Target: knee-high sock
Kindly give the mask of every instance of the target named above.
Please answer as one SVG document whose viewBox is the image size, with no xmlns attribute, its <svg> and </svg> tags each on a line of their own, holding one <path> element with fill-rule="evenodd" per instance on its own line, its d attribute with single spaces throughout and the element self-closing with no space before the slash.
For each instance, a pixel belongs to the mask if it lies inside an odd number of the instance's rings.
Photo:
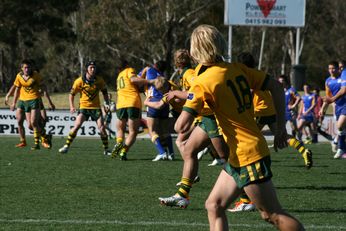
<svg viewBox="0 0 346 231">
<path fill-rule="evenodd" d="M 161 143 L 158 135 L 154 135 L 152 138 L 152 141 L 154 144 L 159 153 L 160 154 L 164 154 L 165 152 L 165 150 Z"/>
<path fill-rule="evenodd" d="M 75 139 L 76 135 L 76 133 L 72 132 L 70 132 L 67 138 L 65 145 L 70 146 L 74 139 Z"/>
<path fill-rule="evenodd" d="M 289 145 L 297 150 L 298 150 L 299 153 L 303 154 L 305 150 L 305 148 L 304 143 L 295 138 L 290 138 L 288 143 Z"/>
</svg>

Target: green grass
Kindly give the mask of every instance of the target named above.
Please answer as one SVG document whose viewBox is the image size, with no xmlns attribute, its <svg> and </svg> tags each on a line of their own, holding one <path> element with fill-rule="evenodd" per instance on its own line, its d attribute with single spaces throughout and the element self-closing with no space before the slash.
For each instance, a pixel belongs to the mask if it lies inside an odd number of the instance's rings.
<svg viewBox="0 0 346 231">
<path fill-rule="evenodd" d="M 155 152 L 153 145 L 147 140 L 138 140 L 129 153 L 129 160 L 125 162 L 102 155 L 101 140 L 85 139 L 77 137 L 68 154 L 62 155 L 57 152 L 58 148 L 63 145 L 65 139 L 55 138 L 52 150 L 30 151 L 29 147 L 22 149 L 13 148 L 19 138 L 1 137 L 0 168 L 0 230 L 161 230 L 208 230 L 208 222 L 204 203 L 220 170 L 218 167 L 206 167 L 211 158 L 205 156 L 200 163 L 201 182 L 193 186 L 191 193 L 191 205 L 185 210 L 159 206 L 158 196 L 171 196 L 176 190 L 175 184 L 179 181 L 183 162 L 179 156 L 175 161 L 152 162 Z M 290 148 L 272 154 L 272 168 L 274 175 L 273 181 L 277 188 L 277 192 L 282 205 L 287 211 L 301 220 L 308 230 L 346 230 L 346 198 L 346 175 L 345 160 L 333 160 L 329 144 L 318 144 L 309 146 L 314 152 L 314 167 L 307 171 L 303 166 L 303 160 Z M 231 230 L 275 230 L 261 219 L 258 212 L 228 214 Z"/>
</svg>

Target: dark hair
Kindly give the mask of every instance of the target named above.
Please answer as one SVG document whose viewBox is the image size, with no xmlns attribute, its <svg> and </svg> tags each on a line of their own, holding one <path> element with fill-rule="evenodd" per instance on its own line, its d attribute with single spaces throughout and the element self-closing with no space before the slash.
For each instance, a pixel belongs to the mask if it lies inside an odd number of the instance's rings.
<svg viewBox="0 0 346 231">
<path fill-rule="evenodd" d="M 21 62 L 21 66 L 25 64 L 32 66 L 32 64 L 31 60 L 27 59 L 23 59 Z"/>
<path fill-rule="evenodd" d="M 247 66 L 247 67 L 254 68 L 255 68 L 256 64 L 255 60 L 251 53 L 247 52 L 244 52 L 240 53 L 237 57 L 237 61 Z"/>
<path fill-rule="evenodd" d="M 168 66 L 166 61 L 162 60 L 161 60 L 157 62 L 156 61 L 155 65 L 158 70 L 162 73 L 166 70 L 167 66 Z"/>
<path fill-rule="evenodd" d="M 332 65 L 337 68 L 338 68 L 338 62 L 334 60 L 332 62 L 331 60 L 328 64 L 328 65 Z"/>
<path fill-rule="evenodd" d="M 290 83 L 288 76 L 284 75 L 281 75 L 277 77 L 279 78 L 277 79 L 282 78 L 283 78 L 285 82 L 285 83 L 289 85 Z"/>
<path fill-rule="evenodd" d="M 121 70 L 126 68 L 129 64 L 129 62 L 125 59 L 121 59 L 120 62 L 120 68 Z"/>
<path fill-rule="evenodd" d="M 85 66 L 86 70 L 90 65 L 94 65 L 96 68 L 96 62 L 92 60 L 91 60 L 87 62 Z"/>
</svg>

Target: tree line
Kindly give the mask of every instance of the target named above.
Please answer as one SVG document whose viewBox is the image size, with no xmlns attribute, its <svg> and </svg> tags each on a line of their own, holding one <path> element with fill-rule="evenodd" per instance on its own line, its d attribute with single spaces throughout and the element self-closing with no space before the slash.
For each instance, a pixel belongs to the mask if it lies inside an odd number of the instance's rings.
<svg viewBox="0 0 346 231">
<path fill-rule="evenodd" d="M 216 26 L 227 38 L 228 27 L 224 25 L 224 0 L 173 0 L 169 1 L 151 0 L 136 0 L 132 1 L 118 0 L 62 0 L 58 1 L 52 0 L 41 1 L 37 0 L 2 0 L 0 7 L 0 77 L 1 91 L 6 92 L 12 84 L 19 67 L 20 61 L 25 58 L 32 59 L 46 81 L 50 92 L 64 92 L 68 91 L 76 77 L 83 71 L 85 63 L 89 60 L 96 60 L 100 71 L 110 88 L 114 88 L 117 71 L 121 58 L 125 58 L 138 70 L 145 66 L 159 60 L 165 60 L 172 64 L 172 55 L 176 49 L 189 47 L 189 36 L 194 28 L 200 24 L 205 23 Z M 306 25 L 301 31 L 301 49 L 300 62 L 306 66 L 306 79 L 310 84 L 323 87 L 324 79 L 328 75 L 326 66 L 330 60 L 345 59 L 345 41 L 346 1 L 340 0 L 331 1 L 325 0 L 306 0 Z M 262 69 L 276 77 L 282 73 L 289 75 L 294 62 L 295 50 L 295 28 L 266 28 L 267 32 L 263 56 Z M 250 51 L 257 59 L 259 56 L 263 27 L 249 27 L 233 26 L 233 61 L 239 52 Z M 173 71 L 172 65 L 166 74 L 170 75 Z"/>
</svg>

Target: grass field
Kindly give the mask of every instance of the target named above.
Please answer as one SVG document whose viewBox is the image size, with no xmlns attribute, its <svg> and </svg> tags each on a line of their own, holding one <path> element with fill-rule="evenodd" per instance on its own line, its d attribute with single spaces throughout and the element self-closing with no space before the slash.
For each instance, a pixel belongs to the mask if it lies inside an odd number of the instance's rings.
<svg viewBox="0 0 346 231">
<path fill-rule="evenodd" d="M 55 138 L 52 150 L 30 151 L 29 147 L 22 149 L 13 148 L 19 138 L 7 137 L 0 137 L 0 230 L 145 230 L 208 230 L 207 214 L 204 208 L 204 202 L 220 170 L 220 167 L 208 167 L 211 158 L 205 156 L 200 163 L 200 171 L 201 181 L 191 189 L 191 205 L 185 210 L 159 206 L 158 196 L 171 196 L 176 190 L 175 185 L 180 179 L 182 163 L 180 156 L 174 161 L 151 162 L 156 152 L 149 140 L 138 140 L 129 154 L 129 160 L 125 162 L 102 155 L 101 140 L 76 138 L 68 154 L 58 154 L 57 149 L 65 143 L 63 138 Z M 284 208 L 303 222 L 307 230 L 346 230 L 346 160 L 333 160 L 329 144 L 318 144 L 309 146 L 314 152 L 314 167 L 307 171 L 303 166 L 303 160 L 290 148 L 272 154 L 272 168 L 274 175 L 273 181 L 277 188 L 277 193 Z M 248 213 L 228 214 L 231 230 L 274 230 L 271 226 L 261 220 L 257 211 Z"/>
</svg>

